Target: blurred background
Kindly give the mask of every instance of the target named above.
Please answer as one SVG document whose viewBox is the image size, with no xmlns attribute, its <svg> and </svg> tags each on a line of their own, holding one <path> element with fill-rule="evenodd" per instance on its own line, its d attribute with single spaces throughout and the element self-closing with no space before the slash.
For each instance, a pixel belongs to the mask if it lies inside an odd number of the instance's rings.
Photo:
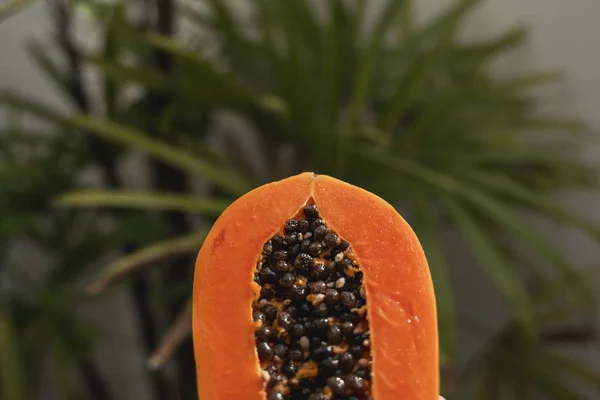
<svg viewBox="0 0 600 400">
<path fill-rule="evenodd" d="M 419 234 L 434 276 L 439 313 L 443 394 L 449 399 L 600 399 L 600 349 L 597 335 L 600 262 L 600 217 L 598 183 L 600 108 L 600 3 L 595 0 L 313 0 L 94 0 L 0 0 L 0 399 L 196 400 L 189 308 L 194 258 L 208 229 L 228 203 L 258 185 L 307 170 L 332 175 L 376 193 L 395 205 Z"/>
</svg>

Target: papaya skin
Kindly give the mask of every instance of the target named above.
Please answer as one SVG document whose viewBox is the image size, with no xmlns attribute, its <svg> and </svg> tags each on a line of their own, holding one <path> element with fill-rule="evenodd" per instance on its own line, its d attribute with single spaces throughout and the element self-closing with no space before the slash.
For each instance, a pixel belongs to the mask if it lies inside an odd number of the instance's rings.
<svg viewBox="0 0 600 400">
<path fill-rule="evenodd" d="M 322 218 L 351 245 L 364 273 L 363 284 L 366 293 L 372 346 L 372 391 L 374 400 L 396 400 L 400 398 L 415 400 L 437 400 L 439 395 L 438 335 L 434 292 L 430 273 L 424 253 L 414 232 L 393 207 L 372 193 L 328 176 L 305 173 L 259 187 L 236 200 L 216 221 L 198 255 L 196 262 L 193 297 L 193 335 L 197 372 L 198 392 L 201 400 L 264 400 L 266 395 L 255 345 L 252 304 L 257 292 L 253 276 L 263 245 L 310 200 L 318 205 Z"/>
</svg>

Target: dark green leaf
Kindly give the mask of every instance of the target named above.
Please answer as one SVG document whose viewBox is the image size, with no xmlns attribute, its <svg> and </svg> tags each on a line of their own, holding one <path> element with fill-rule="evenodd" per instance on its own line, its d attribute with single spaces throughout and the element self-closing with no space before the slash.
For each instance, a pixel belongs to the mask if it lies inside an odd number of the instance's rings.
<svg viewBox="0 0 600 400">
<path fill-rule="evenodd" d="M 519 125 L 523 128 L 540 130 L 565 131 L 572 133 L 576 133 L 589 132 L 588 127 L 581 121 L 573 118 L 543 117 L 529 117 L 519 121 Z"/>
<path fill-rule="evenodd" d="M 503 34 L 499 37 L 479 43 L 464 45 L 458 45 L 452 52 L 451 56 L 448 61 L 459 63 L 463 63 L 469 60 L 477 62 L 488 61 L 493 55 L 501 55 L 512 48 L 521 44 L 525 38 L 527 30 L 523 27 L 516 27 Z"/>
<path fill-rule="evenodd" d="M 44 72 L 46 76 L 66 98 L 72 100 L 72 93 L 70 80 L 66 73 L 62 70 L 50 56 L 47 49 L 42 46 L 39 42 L 35 41 L 26 46 L 29 54 L 33 59 L 39 68 Z"/>
<path fill-rule="evenodd" d="M 555 267 L 563 280 L 568 283 L 570 289 L 575 295 L 580 296 L 590 304 L 594 303 L 594 297 L 592 293 L 592 289 L 587 283 L 586 279 L 570 264 L 556 247 L 550 243 L 527 221 L 521 216 L 517 214 L 510 208 L 498 201 L 493 197 L 485 194 L 479 191 L 472 190 L 464 193 L 468 201 L 481 211 L 486 217 L 505 229 L 507 236 L 515 238 L 519 238 L 519 242 L 529 249 L 536 251 L 539 255 L 547 260 L 551 266 Z"/>
<path fill-rule="evenodd" d="M 63 122 L 64 118 L 61 113 L 55 110 L 51 107 L 47 105 L 27 97 L 7 91 L 0 91 L 0 104 L 5 104 L 12 107 L 23 110 L 31 114 L 44 120 L 48 120 L 52 122 Z"/>
<path fill-rule="evenodd" d="M 441 94 L 437 100 L 419 116 L 401 132 L 400 137 L 403 143 L 420 136 L 437 123 L 443 123 L 447 121 L 446 117 L 453 112 L 455 107 L 460 104 L 465 102 L 465 97 L 469 95 L 468 90 L 470 88 L 463 86 L 458 86 L 450 89 L 446 92 Z M 433 138 L 427 138 L 430 140 Z"/>
<path fill-rule="evenodd" d="M 398 22 L 399 26 L 400 36 L 402 42 L 408 38 L 413 34 L 414 30 L 413 22 L 414 18 L 414 7 L 413 0 L 404 0 L 401 8 L 398 15 Z"/>
<path fill-rule="evenodd" d="M 242 106 L 245 104 L 254 104 L 254 98 L 247 93 L 241 86 L 237 84 L 236 80 L 222 72 L 218 71 L 211 63 L 184 47 L 176 41 L 172 39 L 158 35 L 150 34 L 144 39 L 148 44 L 170 54 L 184 62 L 189 66 L 189 77 L 195 81 L 188 83 L 191 85 L 196 85 L 201 84 L 205 86 L 202 90 L 209 91 L 212 95 L 230 99 L 232 103 Z"/>
<path fill-rule="evenodd" d="M 563 280 L 559 280 L 555 282 L 547 284 L 538 290 L 534 299 L 536 306 L 539 324 L 542 326 L 550 327 L 565 323 L 585 316 L 596 311 L 596 304 L 591 304 L 580 296 L 574 296 L 570 295 L 571 286 Z M 579 271 L 579 274 L 592 285 L 596 284 L 600 275 L 600 267 L 595 267 Z"/>
<path fill-rule="evenodd" d="M 105 190 L 86 190 L 82 191 L 69 192 L 61 195 L 56 199 L 56 203 L 61 206 L 74 207 L 116 207 L 140 209 L 173 210 L 196 213 L 212 216 L 218 216 L 229 205 L 230 201 L 195 196 L 154 192 L 111 191 Z"/>
<path fill-rule="evenodd" d="M 555 83 L 559 81 L 563 78 L 563 73 L 556 71 L 549 71 L 545 72 L 541 72 L 524 75 L 522 75 L 500 83 L 497 87 L 498 91 L 509 92 L 519 92 L 533 88 L 551 83 Z"/>
<path fill-rule="evenodd" d="M 583 399 L 581 391 L 569 386 L 568 382 L 560 374 L 556 375 L 549 372 L 547 366 L 543 365 L 540 365 L 540 369 L 531 373 L 530 377 L 536 382 L 536 386 L 539 392 L 545 396 L 544 398 L 551 400 L 568 400 Z"/>
<path fill-rule="evenodd" d="M 596 390 L 600 390 L 600 372 L 599 372 L 590 366 L 586 365 L 583 361 L 571 359 L 561 355 L 547 351 L 542 357 L 541 363 L 555 372 L 557 379 L 566 380 L 567 377 L 575 379 L 577 381 L 584 383 L 587 387 L 591 387 Z"/>
<path fill-rule="evenodd" d="M 120 54 L 119 37 L 119 28 L 126 25 L 125 16 L 124 5 L 116 6 L 114 15 L 110 18 L 110 22 L 106 26 L 104 34 L 104 41 L 103 58 L 106 60 L 114 60 L 118 59 Z M 107 117 L 112 119 L 116 118 L 119 98 L 120 94 L 120 85 L 114 80 L 104 76 L 104 91 L 103 95 L 106 109 L 105 113 Z"/>
<path fill-rule="evenodd" d="M 330 5 L 329 15 L 330 13 L 329 23 L 325 26 L 323 42 L 322 67 L 322 84 L 324 108 L 325 121 L 329 124 L 334 124 L 336 119 L 339 105 L 338 103 L 341 87 L 341 77 L 339 73 L 340 53 L 340 27 L 338 23 L 337 13 L 339 1 L 330 1 Z"/>
<path fill-rule="evenodd" d="M 320 28 L 316 24 L 310 12 L 306 13 L 306 5 L 304 0 L 290 0 L 284 3 L 279 1 L 270 1 L 268 8 L 263 10 L 264 19 L 270 23 L 274 36 L 274 51 L 278 52 L 284 80 L 280 82 L 287 101 L 294 104 L 292 117 L 302 122 L 305 118 L 312 118 L 312 111 L 315 107 L 314 97 L 311 92 L 311 83 L 314 79 L 315 70 L 314 66 L 320 44 L 314 37 L 320 37 Z"/>
<path fill-rule="evenodd" d="M 358 69 L 353 86 L 353 92 L 351 96 L 349 115 L 349 126 L 354 126 L 359 119 L 368 100 L 369 93 L 373 82 L 376 63 L 381 49 L 382 41 L 404 3 L 402 0 L 388 0 L 387 5 L 383 7 L 375 24 L 375 27 L 369 38 L 367 46 L 360 58 Z"/>
<path fill-rule="evenodd" d="M 432 185 L 435 189 L 446 191 L 450 193 L 459 193 L 462 189 L 462 185 L 452 177 L 429 168 L 406 158 L 395 157 L 391 157 L 386 154 L 382 154 L 365 147 L 361 149 L 355 149 L 353 155 L 358 158 L 367 159 L 387 169 L 391 169 L 399 173 L 410 177 L 420 181 L 428 185 Z"/>
<path fill-rule="evenodd" d="M 414 187 L 411 191 L 412 209 L 415 213 L 412 224 L 423 245 L 434 282 L 439 319 L 441 346 L 449 358 L 453 359 L 456 351 L 457 339 L 456 313 L 454 307 L 454 299 L 451 281 L 449 275 L 449 267 L 442 237 L 442 228 L 436 219 L 437 214 L 424 199 L 425 195 Z"/>
<path fill-rule="evenodd" d="M 579 228 L 585 231 L 600 241 L 600 227 L 588 219 L 577 215 L 549 198 L 543 193 L 539 193 L 521 185 L 515 181 L 503 175 L 490 173 L 483 174 L 480 172 L 471 172 L 469 175 L 475 182 L 483 187 L 486 187 L 497 195 L 505 196 L 529 206 L 536 212 Z"/>
<path fill-rule="evenodd" d="M 490 277 L 506 301 L 509 309 L 529 336 L 533 337 L 535 330 L 534 315 L 531 303 L 521 279 L 515 272 L 510 264 L 495 248 L 493 241 L 464 207 L 455 201 L 446 196 L 442 199 L 444 207 L 449 213 L 465 242 L 470 248 Z"/>
<path fill-rule="evenodd" d="M 95 66 L 104 74 L 106 79 L 122 82 L 136 83 L 150 89 L 169 90 L 169 80 L 159 71 L 154 68 L 126 66 L 118 63 L 111 59 L 100 57 L 89 57 L 88 61 Z"/>
<path fill-rule="evenodd" d="M 113 17 L 114 19 L 115 10 L 120 8 L 112 3 L 105 3 L 101 1 L 79 0 L 68 0 L 69 5 L 81 15 L 87 18 L 96 20 L 105 24 L 108 24 Z"/>
<path fill-rule="evenodd" d="M 296 22 L 297 28 L 300 34 L 297 38 L 310 48 L 316 48 L 320 45 L 320 41 L 322 34 L 322 30 L 317 17 L 315 14 L 314 8 L 310 2 L 305 0 L 291 0 L 284 3 L 277 1 L 273 2 L 283 9 L 287 8 L 290 18 L 296 15 Z M 339 0 L 333 0 L 334 3 L 339 3 Z"/>
<path fill-rule="evenodd" d="M 68 123 L 72 126 L 83 130 L 88 133 L 94 134 L 112 142 L 128 146 L 147 152 L 156 158 L 192 174 L 199 175 L 203 177 L 233 194 L 240 195 L 250 190 L 252 186 L 242 177 L 225 167 L 213 165 L 184 150 L 154 139 L 132 128 L 117 124 L 113 122 L 86 116 L 76 116 L 69 118 Z"/>
<path fill-rule="evenodd" d="M 265 61 L 266 55 L 257 42 L 249 37 L 250 28 L 246 28 L 225 1 L 208 0 L 202 3 L 207 3 L 209 11 L 198 10 L 194 7 L 182 5 L 182 16 L 190 18 L 198 27 L 201 32 L 208 32 L 212 41 L 219 45 L 220 55 L 229 61 L 228 69 L 249 85 L 256 86 L 270 87 L 269 77 L 265 67 L 269 64 Z"/>
<path fill-rule="evenodd" d="M 420 57 L 410 65 L 398 84 L 396 91 L 385 110 L 380 117 L 378 123 L 378 127 L 384 131 L 390 132 L 396 123 L 398 119 L 405 111 L 410 104 L 415 100 L 432 77 L 432 73 L 451 48 L 453 43 L 458 26 L 464 16 L 479 0 L 460 0 L 446 15 L 443 23 L 440 23 L 439 33 L 437 38 L 437 42 L 432 49 Z"/>
<path fill-rule="evenodd" d="M 29 385 L 27 378 L 27 372 L 23 355 L 21 351 L 21 344 L 18 338 L 18 333 L 9 309 L 0 303 L 0 391 L 2 399 L 19 400 L 26 400 L 30 398 L 28 392 Z"/>
</svg>

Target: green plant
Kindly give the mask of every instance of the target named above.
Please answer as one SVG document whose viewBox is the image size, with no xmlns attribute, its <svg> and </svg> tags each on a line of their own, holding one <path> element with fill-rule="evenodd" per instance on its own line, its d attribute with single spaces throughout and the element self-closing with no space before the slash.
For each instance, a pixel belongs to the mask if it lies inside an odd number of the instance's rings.
<svg viewBox="0 0 600 400">
<path fill-rule="evenodd" d="M 95 333 L 90 323 L 77 311 L 92 300 L 80 288 L 86 277 L 111 250 L 125 241 L 143 244 L 163 235 L 154 223 L 149 222 L 138 213 L 131 213 L 110 227 L 98 222 L 106 217 L 103 212 L 53 209 L 52 196 L 78 185 L 78 173 L 90 160 L 80 140 L 66 131 L 58 130 L 52 133 L 24 129 L 19 115 L 11 112 L 13 122 L 0 134 L 0 185 L 2 189 L 0 210 L 0 282 L 5 284 L 0 286 L 0 345 L 2 352 L 0 363 L 0 374 L 3 378 L 0 388 L 3 399 L 32 399 L 36 382 L 44 374 L 43 361 L 47 359 L 56 376 L 58 385 L 65 399 L 80 398 L 72 377 L 74 371 L 88 389 L 87 398 L 112 400 L 104 378 L 93 361 L 91 352 Z M 17 259 L 10 247 L 17 245 L 24 252 L 38 255 L 32 260 Z M 136 225 L 144 228 L 144 233 L 136 232 Z"/>
<path fill-rule="evenodd" d="M 62 135 L 80 140 L 88 164 L 98 163 L 104 172 L 105 189 L 82 188 L 75 182 L 53 191 L 57 204 L 85 214 L 99 212 L 120 219 L 123 213 L 145 210 L 161 222 L 163 240 L 144 246 L 123 238 L 117 245 L 128 253 L 105 268 L 90 290 L 95 294 L 128 276 L 142 314 L 145 307 L 144 291 L 156 291 L 141 268 L 165 262 L 166 286 L 190 288 L 192 258 L 202 242 L 204 230 L 230 201 L 258 184 L 305 170 L 333 175 L 371 190 L 401 208 L 421 238 L 431 264 L 438 299 L 443 357 L 447 369 L 453 369 L 456 352 L 457 321 L 443 231 L 448 227 L 459 235 L 494 283 L 511 313 L 512 321 L 478 361 L 484 375 L 468 368 L 460 373 L 457 395 L 477 381 L 478 398 L 506 398 L 497 385 L 513 386 L 521 398 L 534 398 L 540 393 L 553 398 L 575 398 L 578 389 L 564 381 L 557 390 L 549 377 L 575 373 L 584 382 L 598 385 L 599 377 L 572 361 L 552 363 L 552 374 L 512 367 L 527 358 L 536 367 L 550 359 L 547 347 L 547 323 L 539 314 L 539 292 L 551 287 L 547 301 L 571 303 L 576 308 L 552 322 L 552 327 L 583 309 L 593 309 L 595 301 L 588 277 L 580 273 L 548 239 L 526 219 L 531 215 L 577 228 L 596 240 L 600 240 L 600 228 L 550 199 L 554 192 L 569 189 L 597 190 L 595 167 L 576 158 L 577 148 L 591 140 L 584 125 L 571 117 L 539 114 L 535 89 L 561 77 L 553 72 L 537 72 L 501 80 L 488 73 L 494 59 L 522 43 L 526 32 L 520 27 L 488 40 L 464 43 L 455 38 L 466 16 L 479 2 L 475 0 L 460 0 L 421 26 L 413 26 L 411 0 L 387 0 L 371 29 L 365 26 L 366 1 L 327 0 L 320 14 L 305 0 L 247 2 L 247 15 L 225 1 L 203 0 L 203 9 L 177 9 L 170 0 L 158 0 L 147 7 L 159 10 L 157 21 L 127 19 L 123 5 L 89 1 L 75 1 L 72 8 L 54 4 L 60 28 L 58 41 L 67 60 L 67 69 L 58 68 L 39 45 L 32 47 L 32 55 L 74 107 L 67 116 L 44 104 L 8 91 L 0 96 L 6 105 L 47 122 Z M 116 163 L 129 149 L 147 153 L 153 180 L 152 190 L 132 190 L 118 178 Z M 83 10 L 100 25 L 104 47 L 91 55 L 74 47 L 66 28 L 75 10 Z M 221 113 L 236 113 L 252 136 L 252 152 L 235 136 L 215 131 Z M 102 79 L 101 113 L 92 110 L 81 75 L 82 65 L 93 67 Z M 185 396 L 193 397 L 193 368 L 183 350 L 178 354 Z M 162 303 L 172 319 L 188 315 L 185 295 Z M 167 335 L 154 366 L 174 352 L 185 335 Z M 196 34 L 190 40 L 176 39 L 174 28 L 180 17 L 190 23 Z M 193 194 L 186 180 L 199 179 L 205 186 L 205 195 Z M 188 223 L 190 214 L 203 218 L 200 230 Z M 124 95 L 131 86 L 141 90 L 134 99 Z M 209 145 L 215 138 L 225 144 L 225 150 Z M 145 338 L 149 348 L 158 345 L 155 337 Z M 179 322 L 180 331 L 189 332 L 189 325 Z"/>
</svg>

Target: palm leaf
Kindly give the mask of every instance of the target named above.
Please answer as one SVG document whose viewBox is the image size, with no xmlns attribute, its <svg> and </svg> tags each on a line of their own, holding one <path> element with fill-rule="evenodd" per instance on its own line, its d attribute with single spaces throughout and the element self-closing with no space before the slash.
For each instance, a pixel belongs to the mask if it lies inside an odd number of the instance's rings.
<svg viewBox="0 0 600 400">
<path fill-rule="evenodd" d="M 68 119 L 69 125 L 83 130 L 87 133 L 96 135 L 106 140 L 147 152 L 157 159 L 195 175 L 199 175 L 232 194 L 239 195 L 252 189 L 252 185 L 236 173 L 224 167 L 211 164 L 184 150 L 154 139 L 132 128 L 111 122 L 83 115 L 74 115 Z"/>
<path fill-rule="evenodd" d="M 260 31 L 260 46 L 269 64 L 269 70 L 274 78 L 275 85 L 274 90 L 290 104 L 290 117 L 294 124 L 300 126 L 313 119 L 313 112 L 317 107 L 316 96 L 316 86 L 311 83 L 317 77 L 318 69 L 321 29 L 310 11 L 305 9 L 307 5 L 303 5 L 304 1 L 294 0 L 285 3 L 269 0 L 261 0 L 256 2 L 255 12 L 261 24 Z"/>
<path fill-rule="evenodd" d="M 546 365 L 540 365 L 540 369 L 536 371 L 532 371 L 529 375 L 533 382 L 536 382 L 536 387 L 539 393 L 543 394 L 548 400 L 574 400 L 583 398 L 580 389 L 571 387 L 565 380 L 563 376 L 554 374 L 548 371 Z"/>
<path fill-rule="evenodd" d="M 534 73 L 526 74 L 503 81 L 496 85 L 496 89 L 503 92 L 520 92 L 552 83 L 556 83 L 562 80 L 563 74 L 558 71 L 546 71 Z"/>
<path fill-rule="evenodd" d="M 460 104 L 465 102 L 465 97 L 469 96 L 469 87 L 465 86 L 457 86 L 448 89 L 445 93 L 440 93 L 438 98 L 431 107 L 427 108 L 409 125 L 401 132 L 402 141 L 407 141 L 415 138 L 419 136 L 437 123 L 442 123 L 447 120 L 447 116 Z M 384 126 L 379 129 L 385 129 Z"/>
<path fill-rule="evenodd" d="M 279 59 L 283 80 L 281 86 L 288 102 L 293 103 L 291 109 L 295 111 L 292 117 L 296 121 L 303 121 L 311 117 L 315 106 L 312 81 L 316 72 L 314 65 L 318 57 L 319 41 L 313 38 L 320 36 L 320 28 L 316 23 L 310 11 L 305 10 L 306 4 L 302 7 L 303 0 L 291 0 L 284 3 L 279 1 L 266 1 L 267 7 L 262 9 L 262 17 L 266 23 L 271 24 L 271 29 L 276 36 L 273 50 L 279 54 Z"/>
<path fill-rule="evenodd" d="M 546 351 L 542 357 L 542 363 L 556 372 L 557 379 L 566 380 L 567 376 L 597 390 L 600 390 L 600 372 L 594 369 L 580 361 L 576 361 L 567 357 L 548 351 Z"/>
<path fill-rule="evenodd" d="M 88 288 L 88 292 L 92 295 L 98 294 L 113 282 L 133 272 L 156 263 L 166 260 L 179 257 L 197 252 L 205 239 L 207 232 L 201 231 L 153 244 L 131 253 L 117 260 L 105 268 L 100 277 L 95 280 Z"/>
<path fill-rule="evenodd" d="M 165 210 L 173 210 L 196 213 L 215 217 L 220 215 L 230 202 L 227 200 L 208 198 L 171 193 L 145 192 L 141 191 L 137 192 L 120 190 L 116 191 L 104 190 L 84 190 L 64 193 L 56 198 L 55 203 L 60 206 L 77 207 L 112 207 L 142 209 Z"/>
<path fill-rule="evenodd" d="M 414 29 L 413 23 L 414 15 L 414 7 L 413 0 L 404 0 L 402 7 L 399 11 L 398 16 L 398 21 L 400 37 L 401 41 L 403 41 L 410 37 L 413 33 Z"/>
<path fill-rule="evenodd" d="M 520 184 L 508 177 L 503 175 L 491 173 L 472 172 L 468 175 L 475 182 L 483 187 L 487 188 L 497 195 L 507 197 L 530 207 L 532 211 L 579 228 L 591 235 L 597 240 L 600 240 L 600 227 L 588 219 L 579 216 L 571 212 L 550 199 L 544 194 L 536 192 Z"/>
<path fill-rule="evenodd" d="M 233 41 L 237 41 L 244 36 L 240 31 L 239 26 L 240 25 L 230 7 L 228 6 L 226 1 L 212 0 L 206 0 L 202 3 L 206 4 L 210 11 L 210 17 L 206 18 L 212 22 L 212 26 L 218 29 L 222 33 L 226 33 L 226 38 Z M 203 15 L 196 11 L 195 15 L 197 18 Z"/>
<path fill-rule="evenodd" d="M 494 380 L 500 388 L 510 388 L 506 397 L 500 396 L 501 399 L 517 399 L 519 395 L 538 393 L 547 394 L 547 398 L 568 399 L 582 398 L 579 392 L 583 384 L 587 387 L 597 388 L 600 383 L 600 374 L 580 362 L 558 354 L 550 349 L 546 349 L 541 341 L 523 340 L 522 330 L 511 321 L 491 340 L 485 348 L 468 362 L 461 375 L 461 386 L 466 387 L 465 383 L 480 383 L 483 376 L 488 380 Z M 567 301 L 570 288 L 561 278 L 553 282 L 545 284 L 534 296 L 536 310 L 538 314 L 537 320 L 540 327 L 547 327 L 549 323 L 565 323 L 581 311 L 571 307 L 571 312 L 559 313 L 553 303 L 568 303 L 572 305 L 582 303 L 578 301 L 571 302 Z M 480 387 L 481 391 L 477 398 L 491 398 L 499 392 L 489 387 Z M 600 269 L 592 268 L 581 273 L 591 280 L 598 276 Z M 549 312 L 555 317 L 551 322 L 544 316 L 542 307 L 550 305 Z"/>
<path fill-rule="evenodd" d="M 64 118 L 59 111 L 54 110 L 52 107 L 24 96 L 6 91 L 0 91 L 0 104 L 4 104 L 27 112 L 39 118 L 53 122 L 63 122 Z"/>
<path fill-rule="evenodd" d="M 390 132 L 398 119 L 421 92 L 422 88 L 427 84 L 433 70 L 437 67 L 439 62 L 451 49 L 456 31 L 463 16 L 469 11 L 473 5 L 477 3 L 477 0 L 462 0 L 455 5 L 450 12 L 447 13 L 444 22 L 439 25 L 440 29 L 435 46 L 429 51 L 420 57 L 414 62 L 410 66 L 399 82 L 395 93 L 386 108 L 381 115 L 378 122 L 378 127 L 385 131 Z"/>
<path fill-rule="evenodd" d="M 8 309 L 0 304 L 0 391 L 2 399 L 21 400 L 25 400 L 30 398 L 28 392 L 27 370 L 24 363 L 23 354 L 20 352 L 21 344 L 18 339 L 18 333 L 11 314 Z"/>
<path fill-rule="evenodd" d="M 442 347 L 448 357 L 453 358 L 455 354 L 457 336 L 456 315 L 454 307 L 454 299 L 451 280 L 450 282 L 449 269 L 446 253 L 440 231 L 441 229 L 434 216 L 435 214 L 429 205 L 423 199 L 423 194 L 414 188 L 411 192 L 412 208 L 415 214 L 412 223 L 419 237 L 423 244 L 433 278 L 435 288 L 439 319 Z"/>
<path fill-rule="evenodd" d="M 532 333 L 534 329 L 532 307 L 519 277 L 511 270 L 503 256 L 486 237 L 481 229 L 463 208 L 453 201 L 448 200 L 451 213 L 466 242 L 471 246 L 474 253 L 497 285 L 499 291 L 508 302 L 509 307 L 528 332 Z M 372 153 L 363 148 L 360 152 L 363 156 L 367 156 L 370 160 L 379 162 L 387 168 L 391 168 L 434 187 L 459 196 L 465 196 L 465 191 L 469 190 L 449 176 L 432 170 L 405 159 L 395 159 L 387 158 L 383 155 Z"/>
<path fill-rule="evenodd" d="M 114 13 L 107 24 L 104 34 L 104 42 L 102 56 L 104 59 L 113 60 L 118 59 L 120 55 L 119 36 L 119 29 L 127 25 L 124 8 L 124 4 L 114 7 Z M 117 117 L 119 100 L 121 93 L 119 84 L 112 79 L 108 79 L 104 76 L 103 87 L 103 96 L 106 110 L 105 114 L 107 118 L 114 119 Z"/>
<path fill-rule="evenodd" d="M 189 73 L 188 77 L 194 80 L 188 84 L 197 85 L 201 83 L 203 90 L 210 93 L 217 98 L 231 101 L 232 104 L 242 108 L 250 104 L 255 104 L 255 98 L 248 93 L 244 88 L 237 84 L 236 80 L 222 72 L 218 71 L 211 63 L 186 48 L 173 39 L 157 35 L 151 34 L 145 37 L 145 43 L 168 53 L 185 63 L 189 68 Z"/>
<path fill-rule="evenodd" d="M 46 76 L 54 85 L 67 99 L 72 100 L 72 95 L 71 82 L 69 78 L 51 58 L 47 50 L 43 47 L 41 43 L 34 41 L 27 46 L 27 50 L 30 56 Z"/>
<path fill-rule="evenodd" d="M 412 29 L 411 34 L 405 37 L 400 44 L 385 50 L 385 56 L 381 60 L 384 68 L 389 67 L 397 70 L 399 65 L 404 66 L 411 64 L 417 57 L 425 51 L 429 51 L 433 43 L 437 43 L 442 36 L 442 32 L 451 24 L 478 3 L 479 0 L 458 0 L 445 10 L 441 11 L 436 16 L 419 28 Z M 410 1 L 403 1 L 404 4 L 400 10 L 399 16 L 403 19 L 410 18 L 411 8 L 413 8 Z M 396 81 L 395 74 L 391 81 Z"/>
<path fill-rule="evenodd" d="M 247 34 L 247 30 L 242 28 L 238 18 L 225 1 L 207 0 L 202 3 L 207 5 L 208 12 L 199 10 L 187 5 L 181 5 L 181 16 L 187 18 L 197 25 L 201 32 L 207 32 L 211 34 L 212 38 L 220 47 L 221 55 L 229 60 L 229 70 L 248 81 L 247 83 L 255 85 L 259 82 L 263 85 L 268 86 L 264 69 L 265 63 L 261 48 Z"/>
<path fill-rule="evenodd" d="M 540 290 L 536 295 L 534 300 L 536 304 L 537 314 L 537 318 L 539 325 L 549 327 L 557 325 L 569 320 L 584 317 L 587 313 L 591 313 L 595 311 L 596 304 L 591 304 L 580 296 L 570 297 L 569 292 L 570 288 L 562 279 L 554 284 L 550 284 Z M 588 270 L 580 271 L 581 276 L 591 282 L 597 282 L 597 279 L 600 274 L 600 268 L 596 267 Z"/>
<path fill-rule="evenodd" d="M 509 262 L 498 252 L 493 243 L 479 224 L 464 207 L 446 195 L 442 203 L 462 235 L 465 242 L 470 248 L 490 277 L 506 301 L 508 307 L 526 333 L 532 336 L 536 330 L 532 305 L 520 277 L 512 269 Z"/>
<path fill-rule="evenodd" d="M 519 124 L 522 128 L 549 131 L 547 130 L 558 131 L 563 131 L 571 133 L 576 133 L 589 132 L 589 129 L 582 121 L 572 118 L 546 117 L 531 117 L 519 120 Z"/>
<path fill-rule="evenodd" d="M 534 228 L 525 220 L 500 202 L 482 192 L 473 190 L 464 192 L 472 204 L 484 213 L 484 215 L 505 229 L 506 233 L 511 237 L 519 237 L 522 244 L 535 251 L 547 260 L 551 265 L 555 267 L 561 276 L 568 284 L 573 293 L 581 297 L 591 304 L 595 301 L 591 288 L 587 283 L 586 279 L 565 259 L 563 255 Z"/>
<path fill-rule="evenodd" d="M 330 124 L 334 124 L 339 106 L 338 102 L 341 88 L 341 81 L 342 77 L 339 73 L 339 69 L 341 57 L 340 40 L 340 31 L 343 27 L 340 27 L 337 16 L 339 5 L 339 1 L 330 1 L 329 19 L 329 23 L 325 25 L 323 36 L 322 73 L 322 81 L 321 85 L 323 102 L 323 112 L 325 121 Z"/>
<path fill-rule="evenodd" d="M 302 39 L 306 47 L 311 48 L 318 48 L 322 34 L 322 29 L 318 21 L 314 11 L 310 3 L 305 0 L 291 0 L 285 3 L 285 7 L 289 13 L 288 17 L 296 16 L 295 22 L 297 25 L 296 29 L 300 32 L 298 37 Z M 272 3 L 279 5 L 283 5 L 284 3 L 276 1 Z M 334 3 L 339 3 L 339 0 L 333 0 Z"/>
<path fill-rule="evenodd" d="M 446 63 L 466 63 L 470 65 L 474 63 L 479 63 L 483 61 L 489 62 L 492 56 L 496 56 L 501 55 L 512 48 L 521 44 L 525 38 L 526 34 L 526 29 L 520 26 L 509 30 L 503 34 L 496 38 L 489 40 L 483 42 L 463 45 L 457 45 L 451 52 Z"/>
<path fill-rule="evenodd" d="M 109 58 L 102 56 L 91 56 L 86 59 L 104 74 L 105 78 L 111 81 L 115 81 L 129 83 L 136 83 L 150 89 L 165 91 L 173 91 L 176 89 L 171 86 L 168 78 L 156 69 L 148 67 L 125 66 Z M 194 89 L 190 88 L 190 91 Z"/>
<path fill-rule="evenodd" d="M 451 193 L 459 193 L 462 189 L 461 184 L 454 178 L 446 174 L 437 171 L 407 158 L 393 157 L 387 154 L 379 152 L 375 149 L 365 146 L 361 149 L 356 149 L 351 153 L 355 157 L 367 160 L 380 166 L 384 169 L 390 169 L 400 174 L 405 175 L 429 185 L 438 190 L 442 190 Z"/>
<path fill-rule="evenodd" d="M 401 0 L 389 0 L 380 13 L 374 29 L 369 38 L 366 48 L 359 57 L 360 61 L 355 79 L 351 96 L 349 111 L 348 126 L 352 126 L 356 124 L 367 102 L 374 78 L 374 74 L 377 60 L 381 50 L 382 40 L 390 28 L 393 22 L 404 2 Z M 362 16 L 357 17 L 362 18 Z"/>
<path fill-rule="evenodd" d="M 273 21 L 273 15 L 270 9 L 270 3 L 266 0 L 259 0 L 256 2 L 255 15 L 260 24 L 259 29 L 259 47 L 270 65 L 270 70 L 275 78 L 276 86 L 276 92 L 288 98 L 286 91 L 286 87 L 288 78 L 284 63 L 280 54 L 277 43 L 276 34 L 277 20 Z"/>
<path fill-rule="evenodd" d="M 88 57 L 89 62 L 101 71 L 108 83 L 132 83 L 163 93 L 169 93 L 176 96 L 179 101 L 212 110 L 227 106 L 238 107 L 244 109 L 255 107 L 266 108 L 263 104 L 266 100 L 264 96 L 250 97 L 247 93 L 242 95 L 226 91 L 219 87 L 215 87 L 215 80 L 209 77 L 194 79 L 190 83 L 190 74 L 186 72 L 178 72 L 168 76 L 155 68 L 123 65 L 109 58 L 98 56 Z M 208 79 L 204 83 L 203 79 Z"/>
</svg>

